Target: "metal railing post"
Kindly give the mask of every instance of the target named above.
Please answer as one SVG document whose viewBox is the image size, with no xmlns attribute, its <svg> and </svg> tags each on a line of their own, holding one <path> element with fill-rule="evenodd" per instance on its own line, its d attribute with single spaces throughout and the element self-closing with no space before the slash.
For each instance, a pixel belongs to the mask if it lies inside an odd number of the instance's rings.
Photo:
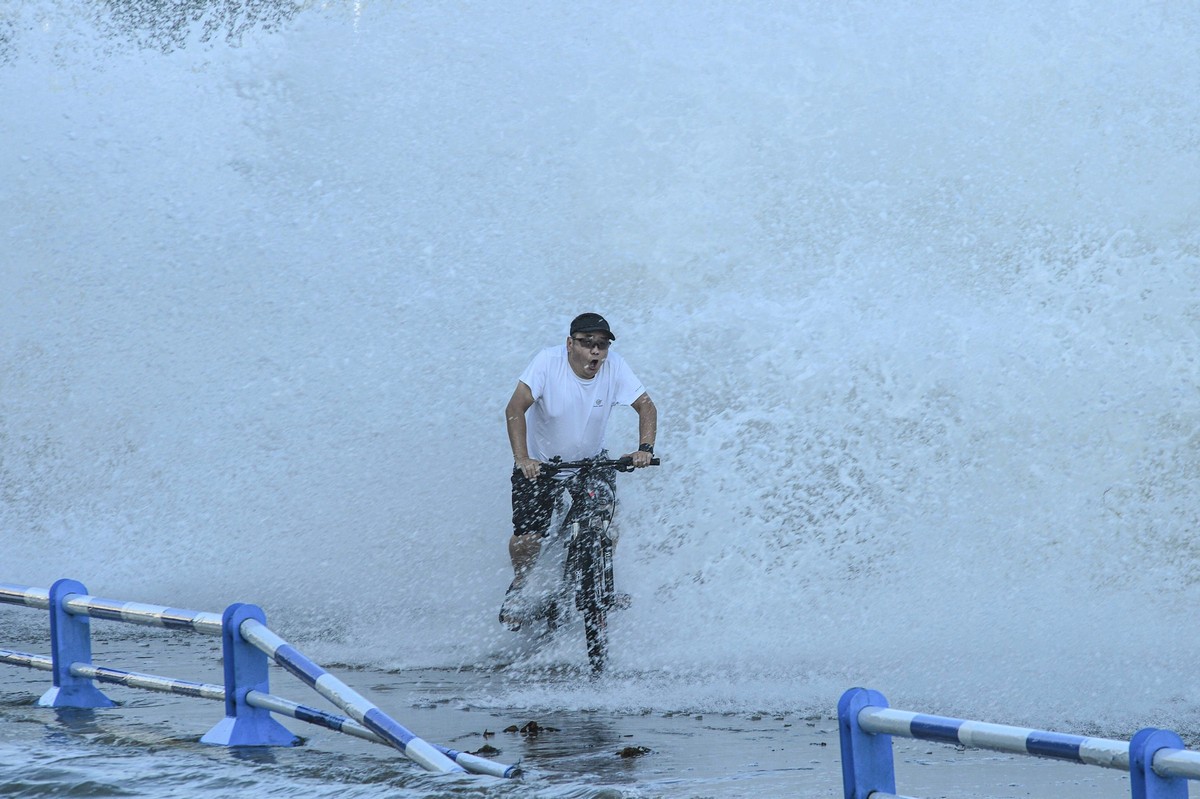
<svg viewBox="0 0 1200 799">
<path fill-rule="evenodd" d="M 1173 731 L 1154 728 L 1145 728 L 1135 734 L 1129 744 L 1129 766 L 1131 781 L 1131 799 L 1187 799 L 1188 795 L 1187 779 L 1182 777 L 1163 777 L 1154 772 L 1153 763 L 1155 754 L 1162 749 L 1182 750 L 1187 748 L 1181 738 Z"/>
<path fill-rule="evenodd" d="M 895 776 L 892 743 L 892 736 L 884 734 L 874 734 L 864 731 L 859 723 L 858 714 L 865 706 L 888 707 L 886 698 L 877 691 L 856 687 L 845 692 L 839 701 L 838 710 L 844 793 L 845 799 L 867 799 L 874 792 L 895 794 Z"/>
<path fill-rule="evenodd" d="M 73 663 L 92 665 L 90 621 L 86 615 L 76 616 L 69 613 L 64 605 L 66 597 L 73 594 L 86 595 L 87 589 L 76 580 L 61 579 L 53 584 L 49 592 L 49 604 L 53 686 L 40 698 L 38 704 L 45 707 L 63 707 L 84 708 L 113 707 L 116 703 L 96 688 L 91 678 L 73 676 L 70 669 Z"/>
<path fill-rule="evenodd" d="M 241 623 L 251 618 L 265 625 L 265 613 L 255 605 L 236 603 L 225 609 L 222 619 L 222 632 L 226 717 L 201 738 L 202 743 L 229 746 L 294 746 L 300 744 L 300 739 L 272 717 L 270 711 L 250 704 L 246 695 L 251 691 L 269 694 L 269 673 L 267 657 L 243 638 L 240 631 Z"/>
</svg>

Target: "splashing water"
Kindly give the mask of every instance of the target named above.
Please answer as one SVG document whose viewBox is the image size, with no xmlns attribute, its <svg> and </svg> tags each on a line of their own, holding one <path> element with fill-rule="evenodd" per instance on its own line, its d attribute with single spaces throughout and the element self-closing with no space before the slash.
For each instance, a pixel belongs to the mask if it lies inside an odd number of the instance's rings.
<svg viewBox="0 0 1200 799">
<path fill-rule="evenodd" d="M 581 310 L 602 310 L 660 409 L 662 469 L 622 481 L 617 576 L 636 604 L 613 621 L 613 663 L 631 677 L 619 685 L 531 687 L 515 701 L 622 707 L 822 707 L 853 683 L 881 689 L 895 704 L 1010 721 L 1190 725 L 1199 699 L 1193 675 L 1200 425 L 1197 411 L 1200 231 L 1200 13 L 1175 3 L 1011 4 L 967 9 L 953 3 L 815 4 L 473 4 L 413 8 L 369 3 L 290 8 L 266 24 L 216 15 L 162 30 L 67 1 L 0 11 L 0 446 L 0 522 L 5 580 L 40 585 L 70 575 L 100 595 L 216 611 L 231 601 L 254 601 L 315 656 L 382 667 L 490 665 L 583 654 L 516 650 L 494 617 L 507 580 L 509 454 L 500 413 L 523 365 Z M 613 420 L 610 447 L 632 450 L 637 426 L 631 411 Z"/>
</svg>

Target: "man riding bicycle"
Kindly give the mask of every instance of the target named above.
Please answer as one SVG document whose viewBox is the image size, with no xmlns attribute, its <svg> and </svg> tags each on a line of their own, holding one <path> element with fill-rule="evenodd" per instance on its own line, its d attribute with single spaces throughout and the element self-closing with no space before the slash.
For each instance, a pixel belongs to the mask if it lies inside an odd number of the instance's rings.
<svg viewBox="0 0 1200 799">
<path fill-rule="evenodd" d="M 613 406 L 630 405 L 638 414 L 639 448 L 627 455 L 635 469 L 651 465 L 657 426 L 657 409 L 637 377 L 619 354 L 609 350 L 615 338 L 606 319 L 596 313 L 584 313 L 572 320 L 565 345 L 548 347 L 537 354 L 521 375 L 506 408 L 506 425 L 515 464 L 512 476 L 513 531 L 508 548 L 515 573 L 499 618 L 514 631 L 521 625 L 508 600 L 518 592 L 540 552 L 542 538 L 547 534 L 556 499 L 572 476 L 568 473 L 556 474 L 554 479 L 539 479 L 542 463 L 559 457 L 565 462 L 605 456 L 604 437 Z M 615 481 L 611 468 L 599 476 L 591 501 L 608 508 L 610 515 L 615 508 Z"/>
</svg>

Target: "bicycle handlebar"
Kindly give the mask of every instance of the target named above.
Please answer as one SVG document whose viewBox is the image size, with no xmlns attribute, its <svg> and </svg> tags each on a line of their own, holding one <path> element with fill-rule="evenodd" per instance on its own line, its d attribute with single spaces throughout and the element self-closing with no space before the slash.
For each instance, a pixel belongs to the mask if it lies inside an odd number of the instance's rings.
<svg viewBox="0 0 1200 799">
<path fill-rule="evenodd" d="M 586 470 L 594 468 L 612 467 L 619 471 L 625 472 L 634 470 L 631 457 L 623 457 L 618 459 L 588 459 L 577 461 L 566 462 L 556 459 L 541 464 L 541 475 L 552 475 L 560 471 L 573 469 Z M 652 458 L 649 465 L 654 466 L 660 465 L 660 458 Z"/>
</svg>

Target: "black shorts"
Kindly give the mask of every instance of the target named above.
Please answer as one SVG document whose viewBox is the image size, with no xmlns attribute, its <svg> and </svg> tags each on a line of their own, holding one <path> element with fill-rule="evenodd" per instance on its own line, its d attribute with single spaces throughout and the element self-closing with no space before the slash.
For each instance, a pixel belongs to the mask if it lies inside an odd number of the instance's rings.
<svg viewBox="0 0 1200 799">
<path fill-rule="evenodd" d="M 570 489 L 574 498 L 583 490 L 578 477 L 560 480 L 543 476 L 534 481 L 528 480 L 519 469 L 514 468 L 512 479 L 513 534 L 519 536 L 531 533 L 544 536 L 548 533 L 556 500 L 563 490 Z M 612 468 L 591 471 L 586 479 L 593 490 L 600 489 L 615 506 L 615 472 Z"/>
</svg>

